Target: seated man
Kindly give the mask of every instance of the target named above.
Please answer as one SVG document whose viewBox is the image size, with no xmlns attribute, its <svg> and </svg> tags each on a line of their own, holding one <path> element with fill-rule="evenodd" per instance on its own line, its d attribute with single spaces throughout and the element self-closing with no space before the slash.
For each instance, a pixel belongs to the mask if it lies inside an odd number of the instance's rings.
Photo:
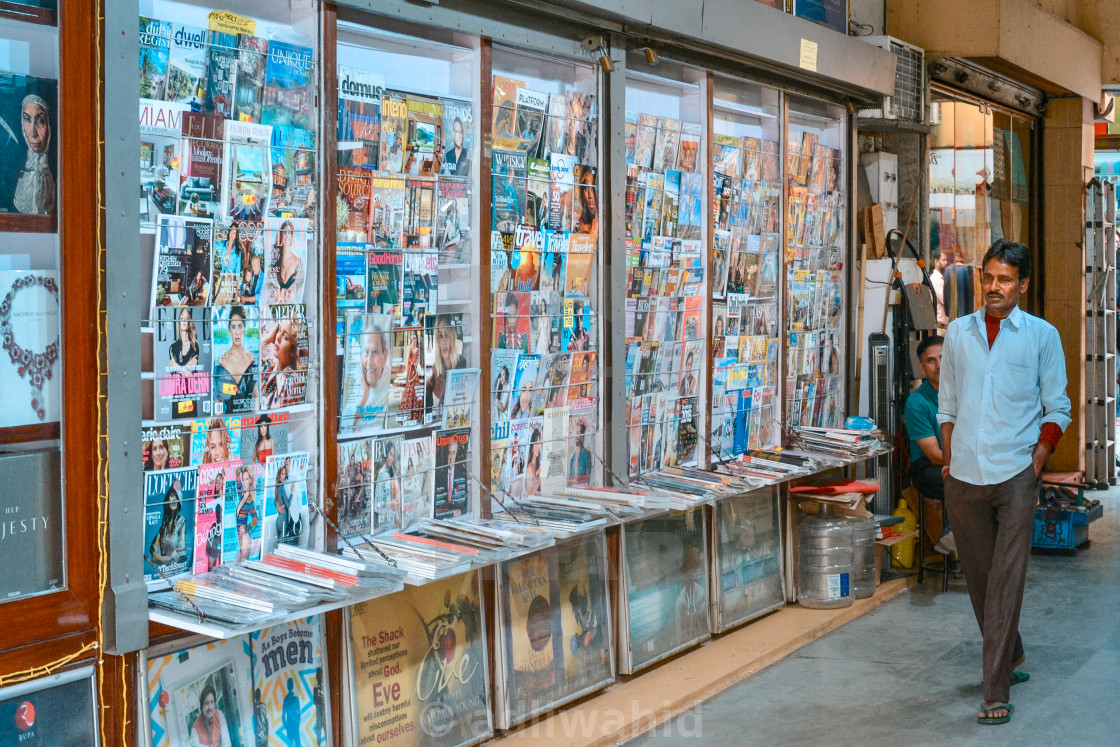
<svg viewBox="0 0 1120 747">
<path fill-rule="evenodd" d="M 924 496 L 944 503 L 944 486 L 941 470 L 944 463 L 941 446 L 941 430 L 936 418 L 938 410 L 938 394 L 943 338 L 937 334 L 922 340 L 918 346 L 919 369 L 926 381 L 906 399 L 904 411 L 906 426 L 909 435 L 911 464 L 909 470 L 909 476 L 912 484 Z M 934 547 L 939 553 L 948 554 L 956 552 L 955 540 L 948 525 L 948 518 L 946 513 L 942 536 Z"/>
</svg>

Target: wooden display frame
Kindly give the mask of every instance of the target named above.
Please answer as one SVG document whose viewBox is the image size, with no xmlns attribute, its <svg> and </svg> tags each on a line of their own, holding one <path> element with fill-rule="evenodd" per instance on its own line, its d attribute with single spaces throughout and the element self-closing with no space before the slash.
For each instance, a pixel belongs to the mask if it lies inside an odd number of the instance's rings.
<svg viewBox="0 0 1120 747">
<path fill-rule="evenodd" d="M 100 59 L 97 34 L 70 32 L 77 29 L 97 29 L 100 23 L 97 9 L 93 3 L 66 3 L 55 13 L 3 1 L 0 5 L 0 17 L 59 27 L 59 99 L 68 103 L 58 111 L 58 126 L 67 144 L 59 160 L 59 216 L 7 216 L 0 220 L 0 230 L 52 231 L 56 225 L 60 241 L 60 273 L 63 288 L 76 291 L 62 294 L 61 333 L 62 407 L 65 429 L 58 423 L 0 428 L 0 444 L 61 439 L 65 528 L 66 586 L 62 590 L 2 604 L 7 633 L 0 656 L 0 671 L 20 671 L 68 656 L 97 640 L 99 583 L 101 532 L 99 521 L 101 476 L 97 468 L 106 445 L 102 439 L 105 402 L 100 398 L 104 360 L 101 353 L 104 318 L 100 316 L 105 266 L 100 237 L 92 232 L 100 232 L 100 185 L 101 158 L 78 158 L 75 154 L 100 154 Z"/>
</svg>

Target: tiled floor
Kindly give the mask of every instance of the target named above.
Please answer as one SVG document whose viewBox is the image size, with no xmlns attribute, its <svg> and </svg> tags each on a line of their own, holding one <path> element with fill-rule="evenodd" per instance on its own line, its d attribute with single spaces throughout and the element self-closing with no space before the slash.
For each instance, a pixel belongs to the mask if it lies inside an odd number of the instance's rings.
<svg viewBox="0 0 1120 747">
<path fill-rule="evenodd" d="M 991 744 L 1120 745 L 1120 531 L 1120 489 L 1088 493 L 1105 504 L 1105 517 L 1090 527 L 1091 546 L 1075 556 L 1035 556 L 1031 558 L 1021 626 L 1031 680 L 1012 688 L 1011 699 L 1016 708 L 1011 723 L 994 727 L 977 725 L 976 714 L 982 698 L 979 632 L 961 579 L 951 580 L 949 592 L 942 595 L 938 576 L 806 647 L 763 672 L 736 685 L 634 741 L 632 745 L 665 745 L 686 742 L 709 745 L 854 745 Z"/>
</svg>

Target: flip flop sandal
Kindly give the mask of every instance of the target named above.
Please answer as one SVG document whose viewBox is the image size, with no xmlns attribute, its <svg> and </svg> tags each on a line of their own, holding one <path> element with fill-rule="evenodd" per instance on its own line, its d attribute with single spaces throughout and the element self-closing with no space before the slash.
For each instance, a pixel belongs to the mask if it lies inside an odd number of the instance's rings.
<svg viewBox="0 0 1120 747">
<path fill-rule="evenodd" d="M 1026 681 L 1030 679 L 1030 673 L 1019 671 L 1013 671 L 1010 677 L 1010 685 L 1015 685 Z"/>
<path fill-rule="evenodd" d="M 992 706 L 981 704 L 980 710 L 984 715 L 978 717 L 978 723 L 984 725 L 996 725 L 1009 722 L 1014 711 L 1014 706 L 1009 703 L 998 703 Z M 1006 710 L 1006 715 L 997 717 L 990 714 L 1000 710 Z"/>
</svg>

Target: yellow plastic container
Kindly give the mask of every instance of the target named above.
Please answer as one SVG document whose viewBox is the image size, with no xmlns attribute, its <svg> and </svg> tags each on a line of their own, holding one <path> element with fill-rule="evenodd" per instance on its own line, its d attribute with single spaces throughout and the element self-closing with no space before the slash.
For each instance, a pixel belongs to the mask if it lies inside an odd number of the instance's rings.
<svg viewBox="0 0 1120 747">
<path fill-rule="evenodd" d="M 915 545 L 915 539 L 911 538 L 897 543 L 890 548 L 892 559 L 895 565 L 907 569 L 912 568 L 914 563 Z M 917 528 L 917 517 L 909 507 L 905 499 L 900 499 L 898 506 L 891 515 L 903 517 L 903 522 L 896 527 L 900 533 L 914 532 Z"/>
</svg>

